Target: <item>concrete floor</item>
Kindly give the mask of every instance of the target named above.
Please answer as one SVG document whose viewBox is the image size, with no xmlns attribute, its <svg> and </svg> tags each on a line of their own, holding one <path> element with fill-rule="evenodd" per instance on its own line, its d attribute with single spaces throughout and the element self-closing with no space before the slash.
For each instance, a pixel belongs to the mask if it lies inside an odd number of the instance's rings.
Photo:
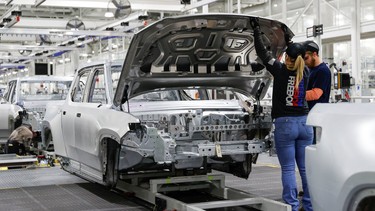
<svg viewBox="0 0 375 211">
<path fill-rule="evenodd" d="M 0 204 L 1 210 L 86 210 L 127 210 L 131 211 L 146 210 L 150 210 L 137 200 L 130 196 L 111 191 L 102 186 L 88 182 L 74 175 L 68 173 L 57 167 L 28 169 L 13 169 L 4 171 L 0 171 Z M 245 180 L 226 173 L 226 185 L 233 188 L 242 190 L 256 195 L 275 200 L 281 201 L 281 171 L 278 162 L 277 157 L 269 157 L 268 154 L 260 154 L 257 164 L 253 165 L 253 169 L 248 180 Z M 299 186 L 301 181 L 297 175 Z M 214 171 L 215 174 L 222 173 Z"/>
</svg>

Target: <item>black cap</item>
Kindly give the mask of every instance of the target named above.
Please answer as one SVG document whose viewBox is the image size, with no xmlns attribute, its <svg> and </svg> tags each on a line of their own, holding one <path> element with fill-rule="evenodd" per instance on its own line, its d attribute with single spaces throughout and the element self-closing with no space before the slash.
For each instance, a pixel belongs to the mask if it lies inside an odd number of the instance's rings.
<svg viewBox="0 0 375 211">
<path fill-rule="evenodd" d="M 305 41 L 303 44 L 306 50 L 307 51 L 319 53 L 319 47 L 314 41 L 308 40 L 309 41 Z"/>
<path fill-rule="evenodd" d="M 299 43 L 294 43 L 290 44 L 286 50 L 286 54 L 290 57 L 294 59 L 295 59 L 299 56 L 297 55 L 301 55 L 302 58 L 304 58 L 305 54 L 305 49 L 303 45 Z"/>
</svg>

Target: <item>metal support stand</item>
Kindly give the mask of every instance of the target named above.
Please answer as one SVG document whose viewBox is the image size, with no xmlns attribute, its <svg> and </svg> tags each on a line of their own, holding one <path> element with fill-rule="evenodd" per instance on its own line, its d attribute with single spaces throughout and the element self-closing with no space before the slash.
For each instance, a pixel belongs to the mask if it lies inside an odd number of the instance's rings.
<svg viewBox="0 0 375 211">
<path fill-rule="evenodd" d="M 15 154 L 1 154 L 0 157 L 0 167 L 25 167 L 35 165 L 37 162 L 37 158 L 34 156 L 18 156 Z"/>
<path fill-rule="evenodd" d="M 148 183 L 139 183 L 138 179 L 136 178 L 127 181 L 123 180 L 119 181 L 116 187 L 117 189 L 128 192 L 134 192 L 136 197 L 155 205 L 156 210 L 198 211 L 202 211 L 208 209 L 227 207 L 232 207 L 245 206 L 254 208 L 259 210 L 276 211 L 291 211 L 291 207 L 283 203 L 261 197 L 235 189 L 225 187 L 225 175 L 199 175 L 197 176 L 185 176 L 160 179 L 150 179 Z M 200 190 L 216 198 L 218 200 L 193 203 L 186 203 L 174 198 L 167 196 L 167 192 L 180 191 L 183 195 L 183 191 L 187 191 L 190 190 Z"/>
</svg>

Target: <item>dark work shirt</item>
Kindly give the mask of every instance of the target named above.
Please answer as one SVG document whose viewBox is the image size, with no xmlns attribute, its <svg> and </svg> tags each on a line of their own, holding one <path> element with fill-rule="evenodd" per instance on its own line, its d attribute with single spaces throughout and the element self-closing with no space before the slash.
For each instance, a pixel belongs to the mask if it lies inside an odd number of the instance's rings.
<svg viewBox="0 0 375 211">
<path fill-rule="evenodd" d="M 330 70 L 327 65 L 324 62 L 319 65 L 315 67 L 310 69 L 309 84 L 308 82 L 307 90 L 311 90 L 314 88 L 318 88 L 322 90 L 323 92 L 322 96 L 317 100 L 309 101 L 308 102 L 309 109 L 312 109 L 315 104 L 318 103 L 328 103 L 329 101 L 331 86 L 331 74 Z"/>
<path fill-rule="evenodd" d="M 296 71 L 292 71 L 287 69 L 286 65 L 277 60 L 271 56 L 270 52 L 265 49 L 259 28 L 254 28 L 254 45 L 258 56 L 262 61 L 268 71 L 272 74 L 274 78 L 273 83 L 272 106 L 271 116 L 274 118 L 289 116 L 302 116 L 307 115 L 309 110 L 305 97 L 306 92 L 309 73 L 307 68 L 305 68 L 303 78 L 300 83 L 297 90 L 295 87 L 296 79 Z"/>
<path fill-rule="evenodd" d="M 300 116 L 307 115 L 309 110 L 305 99 L 308 77 L 308 71 L 306 68 L 305 71 L 304 76 L 299 85 L 297 90 L 295 87 L 296 78 L 296 71 L 287 70 L 286 65 L 276 60 L 273 65 L 267 64 L 266 65 L 267 70 L 273 75 L 274 79 L 273 85 L 272 104 L 272 110 L 271 114 L 273 118 L 288 116 Z"/>
</svg>

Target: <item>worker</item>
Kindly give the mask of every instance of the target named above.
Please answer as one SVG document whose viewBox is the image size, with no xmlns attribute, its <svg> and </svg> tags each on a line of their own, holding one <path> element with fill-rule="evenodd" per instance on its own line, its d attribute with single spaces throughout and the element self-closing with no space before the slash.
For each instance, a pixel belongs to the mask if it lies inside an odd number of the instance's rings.
<svg viewBox="0 0 375 211">
<path fill-rule="evenodd" d="M 306 50 L 305 58 L 304 58 L 306 66 L 310 69 L 310 73 L 309 80 L 306 93 L 306 98 L 310 111 L 314 107 L 316 103 L 329 103 L 330 94 L 331 86 L 331 72 L 327 64 L 325 64 L 319 56 L 319 46 L 313 41 L 308 40 L 303 43 Z M 316 144 L 316 139 L 314 134 L 313 143 Z M 314 129 L 314 133 L 315 135 L 315 127 Z"/>
<path fill-rule="evenodd" d="M 309 109 L 312 109 L 316 103 L 327 103 L 329 102 L 331 86 L 331 72 L 327 64 L 325 64 L 319 56 L 319 47 L 314 41 L 310 41 L 310 40 L 303 43 L 306 50 L 305 58 L 304 58 L 306 66 L 310 69 L 310 73 L 308 85 L 306 93 L 306 100 L 308 101 Z"/>
<path fill-rule="evenodd" d="M 262 61 L 266 68 L 274 76 L 273 87 L 272 109 L 271 114 L 275 127 L 275 145 L 279 162 L 281 166 L 282 174 L 282 184 L 283 186 L 282 197 L 285 202 L 291 206 L 293 211 L 297 211 L 300 207 L 300 203 L 298 197 L 297 183 L 295 173 L 295 163 L 297 163 L 302 182 L 304 194 L 302 200 L 302 210 L 311 211 L 312 207 L 307 183 L 305 167 L 305 147 L 312 144 L 313 136 L 313 128 L 306 125 L 307 114 L 309 110 L 305 98 L 305 91 L 307 87 L 308 71 L 304 62 L 305 49 L 301 43 L 292 43 L 289 39 L 284 41 L 289 44 L 286 50 L 285 63 L 279 61 L 272 57 L 270 52 L 266 49 L 263 42 L 259 24 L 257 18 L 252 18 L 250 22 L 254 32 L 254 43 L 257 55 Z"/>
<path fill-rule="evenodd" d="M 5 146 L 5 152 L 6 154 L 10 154 L 14 153 L 18 155 L 26 155 L 26 150 L 30 145 L 33 137 L 35 136 L 33 131 L 31 125 L 27 124 L 23 124 L 15 129 L 11 134 L 9 137 L 7 142 Z"/>
</svg>

